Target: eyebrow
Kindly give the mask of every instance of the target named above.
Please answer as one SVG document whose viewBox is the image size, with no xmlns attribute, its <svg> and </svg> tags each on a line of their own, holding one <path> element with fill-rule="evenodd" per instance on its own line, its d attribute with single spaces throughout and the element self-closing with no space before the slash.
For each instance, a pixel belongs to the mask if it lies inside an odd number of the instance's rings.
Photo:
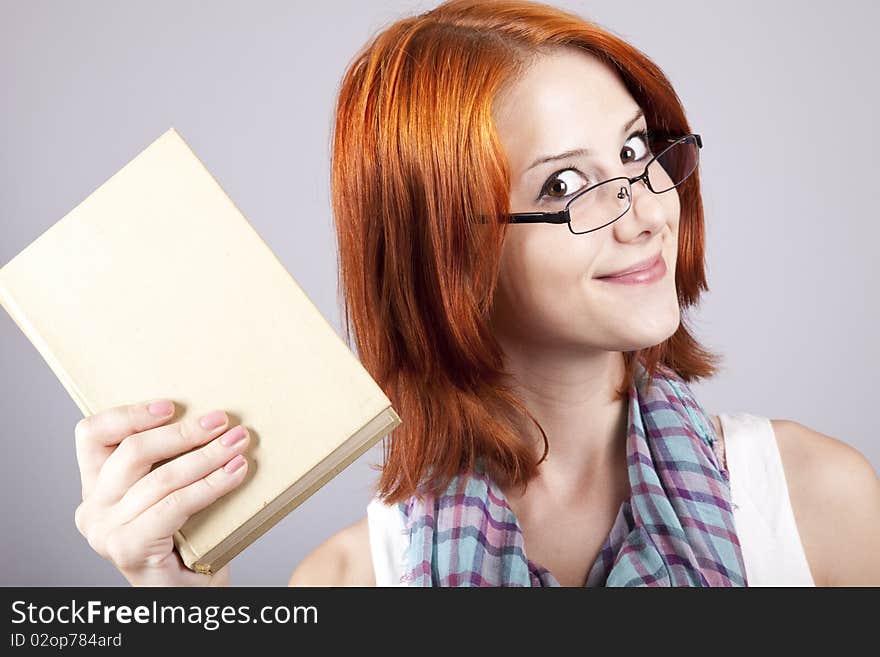
<svg viewBox="0 0 880 657">
<path fill-rule="evenodd" d="M 585 156 L 591 153 L 591 149 L 585 148 L 577 148 L 554 155 L 541 157 L 534 161 L 525 171 L 528 171 L 537 166 L 544 163 L 561 159 L 577 156 Z M 623 126 L 621 132 L 625 132 L 640 118 L 644 116 L 642 109 L 640 107 L 635 115 L 627 122 Z"/>
</svg>

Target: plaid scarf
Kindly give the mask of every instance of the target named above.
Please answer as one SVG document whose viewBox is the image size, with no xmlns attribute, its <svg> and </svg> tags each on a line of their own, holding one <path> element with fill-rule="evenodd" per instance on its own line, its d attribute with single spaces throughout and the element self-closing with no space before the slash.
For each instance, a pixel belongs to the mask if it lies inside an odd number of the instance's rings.
<svg viewBox="0 0 880 657">
<path fill-rule="evenodd" d="M 630 497 L 621 506 L 613 526 L 585 580 L 584 586 L 747 586 L 744 563 L 732 516 L 728 471 L 721 468 L 712 421 L 676 372 L 661 366 L 649 382 L 641 362 L 630 390 L 626 444 Z M 521 528 L 501 489 L 491 480 L 480 457 L 473 472 L 458 474 L 440 496 L 425 494 L 397 504 L 409 536 L 401 582 L 414 586 L 561 586 L 551 572 L 526 556 Z"/>
</svg>

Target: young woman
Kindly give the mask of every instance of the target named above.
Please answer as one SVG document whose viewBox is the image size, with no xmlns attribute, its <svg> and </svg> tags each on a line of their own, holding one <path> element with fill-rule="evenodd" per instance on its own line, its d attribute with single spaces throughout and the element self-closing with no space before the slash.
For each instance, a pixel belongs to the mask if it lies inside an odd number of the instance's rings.
<svg viewBox="0 0 880 657">
<path fill-rule="evenodd" d="M 351 64 L 341 83 L 334 135 L 332 182 L 348 337 L 353 330 L 359 358 L 386 392 L 404 422 L 386 441 L 385 464 L 365 518 L 326 540 L 294 569 L 290 585 L 636 585 L 715 586 L 880 584 L 880 482 L 868 460 L 850 445 L 793 422 L 740 413 L 706 414 L 687 383 L 716 374 L 718 357 L 704 349 L 688 329 L 684 314 L 707 288 L 704 271 L 704 231 L 698 167 L 703 135 L 693 132 L 678 97 L 661 69 L 633 46 L 577 16 L 538 3 L 510 1 L 451 0 L 424 14 L 401 20 L 376 35 Z M 76 427 L 84 497 L 76 524 L 97 551 L 113 561 L 133 584 L 227 584 L 228 567 L 211 577 L 185 570 L 173 550 L 171 535 L 190 515 L 240 483 L 247 467 L 228 473 L 221 467 L 248 445 L 222 446 L 226 416 L 218 412 L 219 427 L 166 425 L 143 405 L 91 415 Z M 203 458 L 183 455 L 132 484 L 154 462 L 193 446 L 205 442 Z M 110 499 L 127 503 L 126 524 L 107 522 Z M 144 449 L 113 450 L 123 436 L 136 433 Z"/>
<path fill-rule="evenodd" d="M 716 358 L 698 344 L 681 317 L 705 289 L 702 210 L 697 166 L 702 137 L 693 135 L 680 102 L 664 73 L 637 49 L 583 19 L 541 4 L 453 1 L 384 29 L 353 62 L 340 87 L 332 176 L 344 289 L 361 359 L 389 393 L 405 423 L 390 437 L 381 480 L 367 518 L 326 542 L 294 572 L 290 583 L 469 584 L 604 584 L 609 583 L 746 584 L 809 584 L 880 583 L 880 566 L 872 556 L 880 546 L 880 483 L 866 458 L 846 444 L 790 421 L 723 413 L 709 421 L 681 383 L 712 375 Z M 631 418 L 639 363 L 669 374 L 681 396 L 662 383 Z M 433 488 L 424 500 L 412 496 L 431 472 Z M 649 418 L 652 403 L 681 418 Z M 472 471 L 480 457 L 489 473 L 454 478 Z M 728 474 L 721 445 L 723 429 L 728 429 Z M 609 276 L 634 267 L 643 272 L 619 279 Z"/>
</svg>

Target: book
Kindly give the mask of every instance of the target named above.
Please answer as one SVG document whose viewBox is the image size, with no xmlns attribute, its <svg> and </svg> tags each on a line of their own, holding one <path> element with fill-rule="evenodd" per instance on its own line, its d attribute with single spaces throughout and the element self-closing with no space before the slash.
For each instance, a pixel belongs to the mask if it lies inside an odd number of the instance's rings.
<svg viewBox="0 0 880 657">
<path fill-rule="evenodd" d="M 185 566 L 202 574 L 216 572 L 401 423 L 390 400 L 173 126 L 137 155 L 0 269 L 0 303 L 49 366 L 85 417 L 114 406 L 161 398 L 173 399 L 177 413 L 166 425 L 219 408 L 227 411 L 231 426 L 243 423 L 251 435 L 246 478 L 240 485 L 190 517 L 173 538 Z"/>
</svg>

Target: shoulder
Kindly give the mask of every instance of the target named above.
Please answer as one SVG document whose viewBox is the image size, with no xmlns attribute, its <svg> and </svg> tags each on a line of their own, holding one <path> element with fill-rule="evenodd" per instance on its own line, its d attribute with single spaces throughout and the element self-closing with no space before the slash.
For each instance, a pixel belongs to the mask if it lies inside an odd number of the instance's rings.
<svg viewBox="0 0 880 657">
<path fill-rule="evenodd" d="M 793 420 L 771 420 L 776 438 L 797 525 L 817 586 L 880 584 L 880 567 L 875 556 L 880 550 L 880 481 L 870 461 L 858 450 L 845 442 L 819 432 Z"/>
<path fill-rule="evenodd" d="M 375 580 L 370 549 L 368 520 L 367 516 L 346 527 L 327 539 L 304 558 L 293 571 L 287 586 L 375 586 Z"/>
</svg>

